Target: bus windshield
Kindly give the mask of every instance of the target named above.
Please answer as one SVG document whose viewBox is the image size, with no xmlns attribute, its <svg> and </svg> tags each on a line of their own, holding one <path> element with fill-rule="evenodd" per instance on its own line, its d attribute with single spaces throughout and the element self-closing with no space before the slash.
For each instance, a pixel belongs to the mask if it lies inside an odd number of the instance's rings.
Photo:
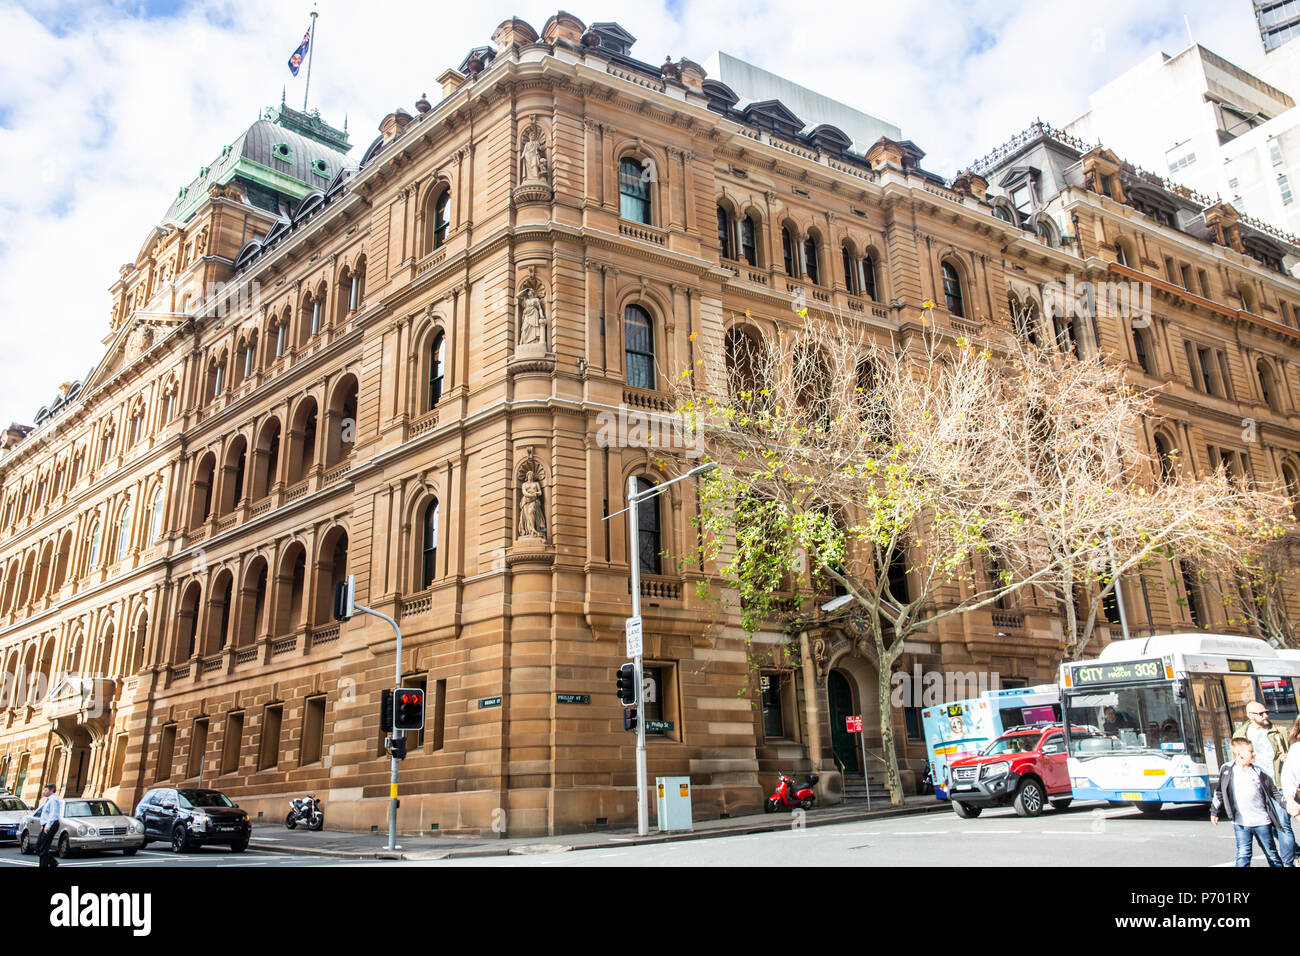
<svg viewBox="0 0 1300 956">
<path fill-rule="evenodd" d="M 1100 737 L 1071 734 L 1069 744 L 1071 756 L 1084 757 L 1119 751 L 1155 751 L 1181 753 L 1187 751 L 1185 731 L 1172 684 L 1147 684 L 1132 686 L 1097 687 L 1067 697 L 1067 718 L 1070 724 L 1094 725 L 1103 731 Z"/>
</svg>

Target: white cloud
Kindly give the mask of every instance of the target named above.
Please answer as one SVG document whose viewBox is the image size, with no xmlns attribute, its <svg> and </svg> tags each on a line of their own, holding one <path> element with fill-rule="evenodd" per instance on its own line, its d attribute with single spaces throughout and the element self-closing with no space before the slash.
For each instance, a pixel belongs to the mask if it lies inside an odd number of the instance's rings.
<svg viewBox="0 0 1300 956">
<path fill-rule="evenodd" d="M 110 302 L 107 291 L 176 193 L 286 89 L 289 105 L 301 106 L 305 72 L 293 80 L 286 65 L 308 22 L 308 5 L 226 0 L 199 8 L 174 0 L 136 4 L 75 0 L 30 7 L 0 6 L 0 36 L 6 37 L 0 80 L 0 328 L 4 348 L 0 392 L 0 424 L 31 421 L 36 409 L 54 396 L 57 383 L 82 376 L 102 355 Z M 616 20 L 639 39 L 632 53 L 654 64 L 668 54 L 700 61 L 719 48 L 896 124 L 927 153 L 926 166 L 948 176 L 1039 116 L 1061 126 L 1084 110 L 1088 93 L 1150 54 L 1185 47 L 1184 8 L 1170 0 L 1101 0 L 1089 7 L 1037 0 L 935 0 L 927 3 L 833 2 L 792 6 L 758 0 L 741 9 L 723 0 L 681 0 L 658 6 L 617 1 L 571 11 L 588 22 Z M 357 154 L 373 139 L 379 119 L 399 105 L 409 110 L 422 91 L 437 99 L 437 76 L 475 45 L 486 44 L 499 21 L 516 14 L 540 30 L 558 3 L 496 1 L 472 6 L 407 2 L 354 3 L 321 0 L 310 104 L 337 126 L 346 114 Z M 1261 49 L 1248 3 L 1198 6 L 1190 17 L 1198 40 L 1236 63 L 1253 63 Z"/>
</svg>

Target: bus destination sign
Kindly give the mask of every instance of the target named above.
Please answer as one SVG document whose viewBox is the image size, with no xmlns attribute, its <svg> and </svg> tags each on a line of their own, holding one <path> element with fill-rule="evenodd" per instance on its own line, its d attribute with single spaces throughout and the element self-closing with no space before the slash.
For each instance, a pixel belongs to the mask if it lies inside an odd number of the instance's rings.
<svg viewBox="0 0 1300 956">
<path fill-rule="evenodd" d="M 1073 669 L 1073 682 L 1076 687 L 1115 682 L 1157 680 L 1166 677 L 1161 659 L 1150 659 L 1133 661 L 1089 664 L 1077 666 Z"/>
</svg>

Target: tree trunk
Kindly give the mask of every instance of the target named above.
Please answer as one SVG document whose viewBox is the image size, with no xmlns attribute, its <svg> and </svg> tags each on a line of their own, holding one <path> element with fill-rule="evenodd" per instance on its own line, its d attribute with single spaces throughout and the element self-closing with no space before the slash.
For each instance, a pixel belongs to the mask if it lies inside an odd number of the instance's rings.
<svg viewBox="0 0 1300 956">
<path fill-rule="evenodd" d="M 893 661 L 897 655 L 887 655 L 881 639 L 878 635 L 875 643 L 880 664 L 878 671 L 878 702 L 883 756 L 886 767 L 887 782 L 892 806 L 903 806 L 904 798 L 896 752 L 894 747 L 890 685 Z"/>
</svg>

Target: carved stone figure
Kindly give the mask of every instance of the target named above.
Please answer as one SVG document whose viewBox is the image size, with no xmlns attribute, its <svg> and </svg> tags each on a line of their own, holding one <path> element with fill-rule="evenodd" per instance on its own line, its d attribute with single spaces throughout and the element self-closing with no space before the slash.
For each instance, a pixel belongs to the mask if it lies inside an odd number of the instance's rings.
<svg viewBox="0 0 1300 956">
<path fill-rule="evenodd" d="M 519 345 L 539 351 L 546 351 L 546 321 L 544 305 L 534 290 L 527 288 L 520 295 L 519 304 L 521 313 Z"/>
<path fill-rule="evenodd" d="M 520 495 L 518 536 L 523 537 L 544 537 L 546 532 L 543 502 L 543 489 L 535 471 L 530 469 L 521 485 Z"/>
<path fill-rule="evenodd" d="M 546 178 L 546 163 L 543 151 L 540 132 L 525 141 L 522 147 L 522 177 L 524 182 L 544 182 Z"/>
</svg>

